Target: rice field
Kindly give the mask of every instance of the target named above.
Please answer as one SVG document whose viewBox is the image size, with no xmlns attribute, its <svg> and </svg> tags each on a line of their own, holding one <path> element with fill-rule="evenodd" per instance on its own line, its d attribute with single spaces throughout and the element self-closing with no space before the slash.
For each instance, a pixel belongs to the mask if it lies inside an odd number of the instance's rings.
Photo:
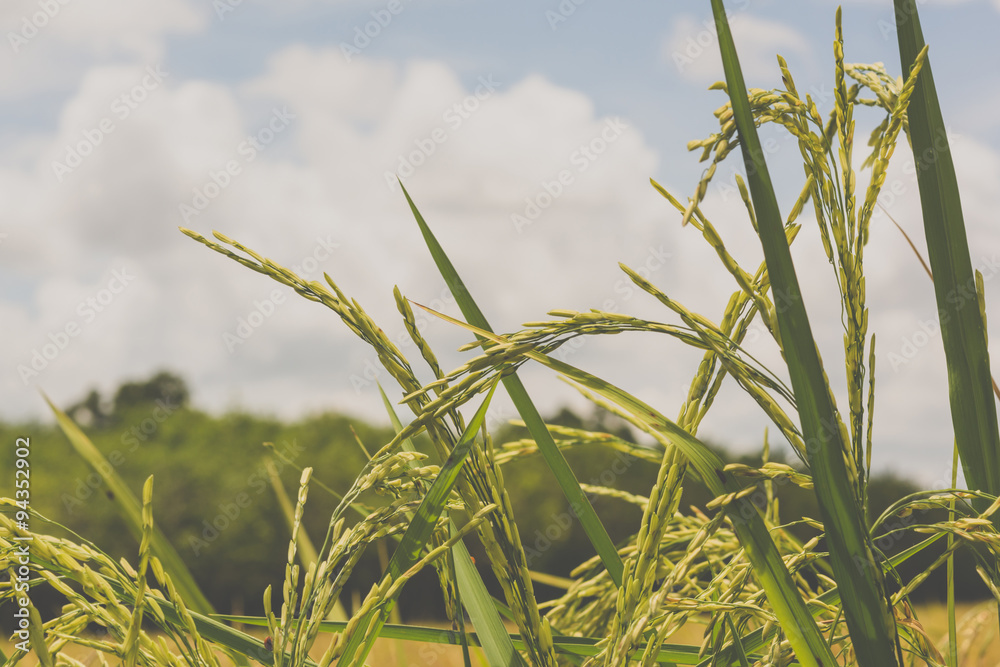
<svg viewBox="0 0 1000 667">
<path fill-rule="evenodd" d="M 450 258 L 406 189 L 401 189 L 438 269 L 462 310 L 462 320 L 429 311 L 468 334 L 466 363 L 446 371 L 416 324 L 415 304 L 396 287 L 394 302 L 413 344 L 409 359 L 375 320 L 328 275 L 309 281 L 225 234 L 180 230 L 201 245 L 275 281 L 331 312 L 374 352 L 396 387 L 382 397 L 397 436 L 370 449 L 359 441 L 368 463 L 348 489 L 326 489 L 303 467 L 297 490 L 279 491 L 290 530 L 283 585 L 260 592 L 266 617 L 215 616 L 175 549 L 153 523 L 154 477 L 136 498 L 77 425 L 53 405 L 60 426 L 80 456 L 101 473 L 140 545 L 137 563 L 111 560 L 96 545 L 53 538 L 19 525 L 37 517 L 7 498 L 0 516 L 0 568 L 49 583 L 67 599 L 61 615 L 44 623 L 35 610 L 24 622 L 40 665 L 93 663 L 95 648 L 126 665 L 249 665 L 251 660 L 276 667 L 462 664 L 607 667 L 714 664 L 723 665 L 996 665 L 1000 588 L 1000 438 L 987 349 L 983 276 L 972 271 L 954 173 L 915 2 L 895 0 L 902 73 L 847 61 L 839 10 L 834 29 L 834 107 L 822 113 L 779 56 L 782 90 L 746 89 L 722 0 L 712 0 L 728 99 L 715 113 L 719 129 L 688 145 L 707 165 L 692 195 L 682 199 L 653 181 L 667 211 L 712 248 L 734 289 L 723 312 L 703 315 L 629 267 L 620 266 L 628 279 L 662 306 L 662 322 L 596 309 L 584 312 L 557 309 L 514 332 L 495 333 L 459 275 L 475 258 Z M 869 332 L 863 252 L 890 158 L 909 144 L 916 155 L 935 155 L 917 170 L 929 256 L 948 366 L 955 441 L 952 487 L 908 495 L 878 517 L 867 517 L 876 381 L 875 332 Z M 597 555 L 573 570 L 557 600 L 539 601 L 504 476 L 504 464 L 516 455 L 548 467 Z M 665 336 L 704 355 L 682 406 L 657 406 L 552 354 L 568 340 L 625 333 Z M 746 391 L 798 458 L 799 468 L 770 460 L 766 443 L 761 467 L 728 463 L 698 437 L 698 430 L 725 382 Z M 650 439 L 651 446 L 629 446 L 605 433 L 548 429 L 516 372 L 528 362 L 539 364 Z M 840 320 L 819 325 L 844 329 L 843 358 L 820 359 L 798 279 L 790 252 L 805 224 L 814 225 L 836 278 Z M 578 482 L 562 451 L 581 444 L 605 446 L 658 462 L 658 477 L 645 496 Z M 747 177 L 736 177 L 747 218 L 760 239 L 764 261 L 743 267 L 725 243 L 725 229 L 701 207 L 720 164 L 741 158 Z M 436 573 L 456 641 L 469 641 L 465 620 L 476 629 L 482 650 L 442 649 L 422 628 L 394 623 L 397 598 L 410 579 L 423 569 Z M 914 607 L 908 597 L 932 570 L 948 568 L 959 548 L 975 556 L 977 574 L 996 599 L 976 611 L 965 605 Z M 767 123 L 791 134 L 800 149 L 804 177 L 800 195 L 780 211 L 756 128 Z M 793 485 L 816 494 L 820 515 L 802 520 L 818 533 L 805 541 L 780 522 L 775 486 Z M 904 526 L 923 540 L 899 554 L 883 555 L 873 537 L 881 525 L 919 509 L 945 510 L 946 520 Z M 531 437 L 518 443 L 494 443 L 485 423 L 491 401 L 500 387 L 511 397 Z M 348 613 L 339 599 L 363 553 L 379 543 L 391 554 L 380 578 Z M 614 544 L 589 499 L 598 494 L 639 506 L 643 517 L 630 539 Z M 320 491 L 338 498 L 324 535 L 307 535 L 301 523 L 310 495 Z M 785 365 L 767 369 L 742 347 L 749 329 L 762 325 Z M 936 543 L 947 549 L 926 571 L 890 590 L 895 568 Z M 704 511 L 679 512 L 680 492 L 689 483 L 702 483 L 715 498 Z M 492 598 L 465 542 L 478 539 L 503 599 Z M 854 111 L 864 105 L 882 114 L 864 146 L 856 145 Z M 0 585 L 0 599 L 21 599 L 13 577 Z M 975 284 L 978 308 L 950 297 Z M 110 629 L 105 639 L 80 637 L 92 622 Z M 837 397 L 828 379 L 843 372 L 847 390 Z M 31 558 L 17 557 L 17 540 L 31 541 Z M 418 451 L 412 440 L 419 436 L 430 442 L 430 453 Z M 940 641 L 953 621 L 957 642 Z M 27 655 L 9 648 L 11 666 Z M 417 365 L 436 379 L 418 381 Z M 254 625 L 252 634 L 224 622 Z"/>
<path fill-rule="evenodd" d="M 959 625 L 959 643 L 962 648 L 960 664 L 964 667 L 994 667 L 1000 664 L 1000 637 L 996 629 L 996 606 L 990 601 L 979 603 L 957 603 L 956 608 Z M 377 641 L 370 655 L 369 663 L 381 667 L 464 667 L 463 652 L 459 647 L 382 639 Z M 922 619 L 928 635 L 935 639 L 939 650 L 943 650 L 948 630 L 947 606 L 943 604 L 918 605 L 917 616 Z M 99 664 L 97 651 L 81 647 L 72 647 L 65 653 L 88 667 Z M 678 643 L 698 642 L 700 638 L 698 629 L 694 626 L 681 629 L 670 641 Z M 474 648 L 470 651 L 473 665 L 484 667 L 489 665 L 480 649 Z M 314 658 L 319 658 L 328 645 L 322 638 L 310 655 Z M 445 628 L 440 622 L 415 620 L 414 625 Z M 0 649 L 9 654 L 12 645 L 0 642 Z"/>
</svg>

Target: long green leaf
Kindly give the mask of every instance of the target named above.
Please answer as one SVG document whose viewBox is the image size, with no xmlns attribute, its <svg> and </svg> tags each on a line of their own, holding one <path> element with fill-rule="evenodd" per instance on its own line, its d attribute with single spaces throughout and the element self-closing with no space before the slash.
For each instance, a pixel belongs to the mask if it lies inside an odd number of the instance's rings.
<svg viewBox="0 0 1000 667">
<path fill-rule="evenodd" d="M 246 655 L 264 665 L 274 665 L 273 653 L 267 649 L 262 641 L 221 623 L 215 618 L 188 610 L 199 634 L 205 639 L 234 651 L 237 664 L 248 665 Z M 146 598 L 146 606 L 157 606 L 170 625 L 176 628 L 184 626 L 184 621 L 171 603 L 147 593 Z M 123 597 L 126 591 L 115 581 L 108 584 Z M 305 667 L 316 667 L 316 663 L 308 658 L 305 662 Z M 290 654 L 286 654 L 286 661 L 290 659 Z M 265 624 L 267 619 L 260 618 Z"/>
<path fill-rule="evenodd" d="M 457 632 L 436 628 L 420 626 L 387 624 L 382 629 L 380 637 L 427 643 L 459 646 L 463 639 Z M 553 636 L 553 643 L 557 652 L 567 656 L 594 656 L 599 654 L 602 648 L 598 646 L 601 638 Z M 702 660 L 699 656 L 700 647 L 676 644 L 662 644 L 656 660 L 658 664 L 696 665 Z M 266 619 L 259 617 L 224 615 L 217 615 L 213 618 L 255 626 L 266 626 Z M 325 621 L 320 624 L 321 630 L 328 632 L 340 632 L 346 627 L 347 622 L 331 622 Z M 478 633 L 467 633 L 464 639 L 471 646 L 483 646 L 483 640 Z M 524 649 L 525 645 L 519 634 L 512 634 L 508 637 L 519 649 Z M 640 642 L 639 649 L 645 649 L 645 642 Z M 760 654 L 748 657 L 760 660 Z"/>
<path fill-rule="evenodd" d="M 515 373 L 502 378 L 505 388 L 565 496 L 616 586 L 621 586 L 624 564 L 615 546 L 562 453 L 556 445 L 544 422 L 522 383 Z M 469 292 L 455 268 L 413 202 L 405 188 L 400 185 L 437 267 L 444 279 L 467 321 L 480 329 L 492 331 L 491 327 Z"/>
<path fill-rule="evenodd" d="M 979 307 L 957 180 L 947 134 L 934 83 L 930 59 L 924 63 L 907 111 L 929 256 L 948 371 L 951 410 L 956 442 L 968 487 L 1000 496 L 1000 434 L 992 388 L 984 321 Z M 916 3 L 912 0 L 894 0 L 900 56 L 904 72 L 909 70 L 924 44 Z M 1000 528 L 1000 515 L 993 520 Z"/>
<path fill-rule="evenodd" d="M 407 529 L 388 566 L 389 577 L 396 578 L 417 562 L 421 552 L 433 533 L 448 497 L 458 480 L 464 463 L 472 449 L 478 432 L 485 421 L 486 413 L 496 387 L 495 383 L 460 439 L 451 452 L 417 510 L 416 514 Z"/>
<path fill-rule="evenodd" d="M 524 664 L 523 659 L 516 649 L 479 572 L 476 568 L 464 543 L 459 541 L 452 549 L 458 587 L 462 603 L 468 612 L 473 624 L 482 638 L 482 647 L 491 666 L 502 667 Z M 391 403 L 379 384 L 381 395 L 395 432 L 399 433 L 403 427 Z M 400 449 L 412 451 L 414 447 L 410 439 L 405 439 Z"/>
<path fill-rule="evenodd" d="M 35 653 L 41 667 L 56 667 L 51 653 L 45 641 L 45 637 L 42 620 L 36 607 L 32 605 L 28 607 L 29 613 L 29 619 L 28 630 L 30 641 L 30 646 Z"/>
<path fill-rule="evenodd" d="M 459 541 L 453 549 L 455 559 L 456 577 L 463 604 L 468 611 L 473 624 L 482 640 L 481 645 L 491 667 L 524 666 L 524 661 L 507 631 L 498 613 L 492 597 L 489 593 L 464 544 Z"/>
<path fill-rule="evenodd" d="M 912 557 L 920 553 L 944 536 L 944 533 L 938 533 L 907 549 L 891 557 L 882 564 L 883 573 L 887 573 L 901 565 Z M 749 653 L 763 650 L 773 639 L 779 629 L 773 627 L 765 634 L 762 627 L 740 637 L 742 644 L 742 648 Z M 818 616 L 831 606 L 839 605 L 841 598 L 839 588 L 833 587 L 820 595 L 815 599 L 819 604 L 812 607 L 813 616 Z M 722 664 L 729 664 L 737 659 L 736 648 L 731 646 L 716 656 Z"/>
<path fill-rule="evenodd" d="M 898 664 L 899 650 L 894 619 L 888 605 L 882 574 L 873 554 L 862 513 L 845 462 L 848 450 L 842 436 L 832 396 L 811 330 L 763 152 L 757 133 L 735 47 L 722 0 L 711 0 L 729 94 L 772 289 L 787 307 L 777 309 L 780 338 L 799 412 L 802 430 L 821 514 L 826 530 L 835 578 L 841 587 L 846 620 L 858 662 L 861 666 L 884 667 Z"/>
<path fill-rule="evenodd" d="M 78 426 L 43 394 L 46 401 L 55 415 L 59 426 L 79 456 L 104 479 L 116 502 L 128 528 L 138 542 L 142 536 L 142 514 L 141 505 L 128 486 Z M 160 529 L 154 526 L 151 545 L 153 554 L 158 558 L 169 575 L 189 608 L 203 614 L 211 614 L 214 610 L 195 582 L 183 560 Z"/>
<path fill-rule="evenodd" d="M 494 382 L 482 404 L 449 455 L 418 507 L 390 561 L 384 579 L 392 581 L 398 578 L 417 562 L 422 551 L 431 537 L 451 492 L 458 481 L 463 466 L 475 443 L 476 436 L 485 421 L 487 410 L 498 383 Z M 354 656 L 368 633 L 378 635 L 380 628 L 384 626 L 394 602 L 388 599 L 360 619 L 337 663 L 339 667 L 347 667 L 364 660 L 364 655 Z"/>
</svg>

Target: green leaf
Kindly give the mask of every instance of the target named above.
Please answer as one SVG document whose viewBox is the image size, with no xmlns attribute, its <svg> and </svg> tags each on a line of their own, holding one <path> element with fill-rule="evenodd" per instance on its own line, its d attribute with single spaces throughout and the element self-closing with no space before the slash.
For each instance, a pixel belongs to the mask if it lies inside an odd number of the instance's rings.
<svg viewBox="0 0 1000 667">
<path fill-rule="evenodd" d="M 616 586 L 621 586 L 624 564 L 616 548 L 562 453 L 556 445 L 538 411 L 517 375 L 512 374 L 502 378 L 504 386 L 561 489 L 612 579 Z M 472 297 L 458 273 L 419 212 L 405 188 L 400 182 L 404 194 L 438 269 L 469 323 L 483 330 L 492 331 L 490 325 Z"/>
<path fill-rule="evenodd" d="M 463 640 L 456 631 L 421 626 L 385 624 L 379 637 L 426 643 L 458 646 Z M 554 636 L 553 641 L 556 651 L 562 655 L 587 657 L 599 655 L 601 638 Z M 699 656 L 700 647 L 676 644 L 662 644 L 656 659 L 657 664 L 697 665 L 702 660 Z M 266 619 L 259 617 L 224 615 L 215 615 L 214 618 L 255 626 L 266 626 Z M 346 622 L 325 622 L 320 623 L 320 630 L 327 632 L 340 632 L 347 626 Z M 471 646 L 483 646 L 479 633 L 467 633 L 464 639 Z M 513 634 L 508 637 L 521 650 L 526 646 L 518 634 Z M 762 658 L 759 654 L 747 656 L 752 659 L 758 660 Z M 646 643 L 640 642 L 639 647 L 644 650 Z"/>
<path fill-rule="evenodd" d="M 739 661 L 740 667 L 750 667 L 748 659 L 738 633 L 731 616 L 727 616 L 726 618 L 733 640 L 734 648 Z"/>
<path fill-rule="evenodd" d="M 779 622 L 802 664 L 810 666 L 835 665 L 834 656 L 799 593 L 753 501 L 748 497 L 731 504 L 725 509 L 753 567 L 754 574 L 764 590 Z M 597 377 L 538 351 L 525 350 L 524 355 L 559 373 L 572 383 L 585 387 L 618 406 L 651 431 L 659 432 L 681 451 L 715 497 L 738 493 L 744 489 L 736 477 L 724 470 L 725 462 L 704 443 L 642 401 L 621 389 Z M 508 344 L 507 339 L 434 311 L 429 311 L 441 318 L 498 344 Z"/>
<path fill-rule="evenodd" d="M 740 542 L 744 547 L 756 577 L 765 591 L 777 618 L 796 652 L 796 656 L 803 665 L 834 665 L 834 660 L 829 648 L 801 597 L 752 500 L 745 499 L 726 508 Z M 628 411 L 638 420 L 666 436 L 684 455 L 713 494 L 717 496 L 740 492 L 743 488 L 740 482 L 724 470 L 725 462 L 698 439 L 642 402 L 623 391 L 584 372 L 550 358 L 544 363 L 571 380 L 585 386 Z"/>
<path fill-rule="evenodd" d="M 517 651 L 490 595 L 463 542 L 458 542 L 452 549 L 458 587 L 462 603 L 482 639 L 482 647 L 491 666 L 502 667 L 524 664 L 522 657 Z M 403 426 L 387 396 L 379 385 L 382 398 L 396 434 L 402 430 Z M 401 449 L 412 452 L 414 448 L 411 440 L 407 437 L 401 445 Z"/>
<path fill-rule="evenodd" d="M 944 533 L 938 533 L 907 549 L 889 558 L 886 562 L 882 563 L 883 572 L 887 573 L 903 564 L 912 557 L 920 553 L 944 536 Z M 779 629 L 773 627 L 767 634 L 763 633 L 763 627 L 741 636 L 742 650 L 749 652 L 761 651 L 770 644 Z M 812 606 L 812 612 L 815 617 L 830 607 L 840 604 L 841 599 L 839 588 L 833 587 L 820 595 L 815 600 L 822 604 Z M 737 659 L 736 647 L 730 646 L 717 656 L 721 664 L 729 664 Z"/>
<path fill-rule="evenodd" d="M 490 595 L 464 544 L 459 541 L 453 549 L 455 561 L 456 575 L 463 605 L 468 610 L 470 618 L 481 639 L 481 644 L 491 667 L 521 666 L 525 664 L 515 645 L 507 631 Z"/>
<path fill-rule="evenodd" d="M 383 581 L 397 579 L 418 561 L 421 553 L 430 539 L 447 500 L 458 480 L 463 466 L 475 443 L 476 436 L 485 421 L 487 410 L 498 383 L 494 382 L 482 404 L 449 455 L 418 507 L 390 561 Z M 376 635 L 385 624 L 394 601 L 386 599 L 359 620 L 338 662 L 338 666 L 347 667 L 364 660 L 365 655 L 355 655 L 368 633 Z"/>
<path fill-rule="evenodd" d="M 54 660 L 45 641 L 43 625 L 40 615 L 36 607 L 32 604 L 28 609 L 29 617 L 28 630 L 30 641 L 30 647 L 35 653 L 42 667 L 55 667 Z"/>
<path fill-rule="evenodd" d="M 456 444 L 434 482 L 419 506 L 416 514 L 408 527 L 387 568 L 388 575 L 392 578 L 396 578 L 417 561 L 421 552 L 431 536 L 449 495 L 457 482 L 462 467 L 475 442 L 476 435 L 483 422 L 496 385 L 494 384 L 460 440 Z M 402 427 L 397 418 L 394 424 L 396 428 Z"/>
<path fill-rule="evenodd" d="M 951 410 L 956 442 L 968 488 L 1000 496 L 1000 440 L 990 370 L 984 323 L 979 307 L 956 174 L 929 58 L 923 66 L 907 111 L 929 256 L 948 371 Z M 912 0 L 894 0 L 900 56 L 904 72 L 908 71 L 924 45 L 916 3 Z M 994 515 L 994 523 L 1000 528 L 1000 515 Z M 977 503 L 977 509 L 984 510 L 985 504 Z"/>
<path fill-rule="evenodd" d="M 483 423 L 496 386 L 495 383 L 490 389 L 483 403 L 457 443 L 422 501 L 401 542 L 395 551 L 387 569 L 390 578 L 396 578 L 417 562 L 419 555 L 431 537 L 448 497 L 458 480 L 463 465 L 474 445 L 476 436 Z"/>
<path fill-rule="evenodd" d="M 205 639 L 225 647 L 235 652 L 238 664 L 249 664 L 246 660 L 247 655 L 263 665 L 274 665 L 273 654 L 266 649 L 262 641 L 223 624 L 214 618 L 188 610 L 199 634 Z M 147 593 L 146 602 L 147 607 L 157 606 L 170 625 L 176 628 L 184 628 L 184 622 L 172 604 Z M 125 591 L 115 582 L 108 583 L 124 597 Z M 305 662 L 305 667 L 316 667 L 316 663 L 308 658 Z M 291 655 L 286 653 L 285 660 L 291 660 Z M 261 618 L 264 623 L 266 627 L 266 619 Z"/>
<path fill-rule="evenodd" d="M 773 292 L 787 307 L 777 309 L 781 346 L 787 363 L 801 422 L 801 428 L 829 547 L 835 579 L 841 587 L 846 620 L 858 662 L 861 666 L 884 667 L 898 664 L 899 649 L 894 619 L 889 609 L 882 574 L 873 553 L 852 480 L 845 464 L 845 457 L 850 455 L 842 435 L 832 396 L 811 330 L 763 152 L 757 133 L 735 47 L 722 0 L 712 0 L 727 86 L 748 177 L 748 181 Z"/>
<path fill-rule="evenodd" d="M 128 528 L 138 542 L 142 537 L 142 514 L 141 505 L 130 489 L 96 447 L 75 423 L 43 394 L 46 401 L 55 415 L 59 426 L 77 453 L 102 477 L 113 495 Z M 180 556 L 160 529 L 154 525 L 151 544 L 153 554 L 158 558 L 190 610 L 206 614 L 213 613 L 214 609 L 200 590 Z"/>
</svg>

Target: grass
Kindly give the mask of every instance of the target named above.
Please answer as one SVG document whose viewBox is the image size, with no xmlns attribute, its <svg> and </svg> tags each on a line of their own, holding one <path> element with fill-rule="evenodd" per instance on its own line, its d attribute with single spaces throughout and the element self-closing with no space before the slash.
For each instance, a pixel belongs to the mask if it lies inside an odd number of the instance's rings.
<svg viewBox="0 0 1000 667">
<path fill-rule="evenodd" d="M 653 181 L 677 217 L 710 245 L 735 284 L 727 308 L 713 320 L 684 305 L 625 265 L 627 277 L 663 307 L 664 321 L 643 320 L 625 313 L 557 311 L 512 333 L 494 333 L 458 272 L 471 258 L 450 259 L 405 187 L 403 191 L 436 265 L 461 307 L 464 321 L 430 312 L 469 332 L 469 361 L 446 373 L 417 327 L 413 305 L 397 287 L 394 302 L 421 359 L 436 380 L 423 384 L 411 363 L 358 302 L 344 294 L 332 277 L 310 282 L 224 234 L 181 230 L 196 241 L 330 309 L 373 351 L 397 386 L 409 423 L 385 400 L 397 433 L 389 443 L 359 443 L 369 462 L 348 490 L 330 490 L 304 468 L 294 505 L 288 497 L 289 549 L 281 591 L 263 591 L 265 618 L 213 617 L 185 580 L 186 570 L 152 524 L 153 478 L 139 501 L 122 489 L 122 517 L 139 539 L 138 567 L 109 559 L 94 545 L 57 539 L 16 526 L 17 503 L 6 500 L 0 518 L 1 566 L 16 573 L 16 539 L 32 538 L 28 571 L 67 597 L 61 617 L 28 623 L 37 657 L 47 667 L 73 643 L 103 652 L 125 664 L 216 665 L 228 661 L 283 666 L 394 664 L 455 656 L 464 664 L 609 667 L 632 665 L 972 665 L 988 627 L 997 630 L 995 614 L 970 615 L 950 598 L 943 611 L 912 606 L 910 598 L 933 568 L 951 568 L 954 551 L 971 551 L 984 584 L 1000 603 L 1000 443 L 989 375 L 982 276 L 972 276 L 958 191 L 914 2 L 897 0 L 903 77 L 893 77 L 881 66 L 847 63 L 838 9 L 834 31 L 834 108 L 824 115 L 808 95 L 802 97 L 784 60 L 778 57 L 781 90 L 746 89 L 721 0 L 711 1 L 727 80 L 716 85 L 729 99 L 716 113 L 719 131 L 690 145 L 709 165 L 686 203 Z M 907 139 L 918 156 L 931 146 L 938 157 L 918 171 L 925 230 L 942 320 L 956 442 L 967 486 L 910 495 L 874 521 L 867 512 L 878 353 L 865 299 L 864 248 L 890 158 Z M 511 446 L 549 468 L 596 554 L 575 570 L 558 600 L 539 603 L 503 474 L 512 449 L 494 441 L 483 422 L 491 397 L 502 382 L 531 436 Z M 580 485 L 561 453 L 566 431 L 546 428 L 516 372 L 529 361 L 547 367 L 596 404 L 624 419 L 648 437 L 645 445 L 629 448 L 607 434 L 574 432 L 571 441 L 596 443 L 659 463 L 657 480 L 644 497 Z M 675 419 L 630 392 L 552 356 L 559 347 L 577 336 L 662 334 L 701 351 L 702 361 Z M 802 469 L 767 461 L 759 468 L 726 463 L 700 440 L 697 432 L 725 382 L 735 383 L 752 398 L 801 460 Z M 815 224 L 836 281 L 845 342 L 843 359 L 821 361 L 790 250 L 803 224 Z M 430 566 L 438 576 L 448 615 L 450 649 L 439 648 L 440 632 L 394 623 L 395 601 L 412 576 Z M 799 195 L 782 215 L 756 132 L 767 122 L 793 135 L 806 175 Z M 719 164 L 740 156 L 749 176 L 737 179 L 748 219 L 715 224 L 702 204 Z M 872 539 L 884 522 L 926 507 L 948 510 L 946 520 L 905 526 L 926 539 L 898 554 L 882 554 Z M 612 545 L 587 493 L 612 494 L 642 507 L 642 519 L 631 539 Z M 381 578 L 346 618 L 338 604 L 357 562 L 372 546 L 391 553 Z M 803 541 L 783 523 L 773 489 L 789 483 L 814 492 L 821 514 L 802 521 L 813 533 Z M 723 233 L 733 224 L 752 224 L 762 244 L 764 262 L 746 269 L 726 247 Z M 331 493 L 336 502 L 324 536 L 306 536 L 300 522 L 313 489 Z M 751 326 L 759 321 L 782 356 L 785 368 L 767 369 L 741 346 Z M 855 170 L 855 109 L 863 105 L 882 112 L 860 172 Z M 681 489 L 699 482 L 716 496 L 706 512 L 679 513 Z M 900 581 L 895 568 L 935 544 L 945 551 L 926 571 Z M 463 541 L 478 539 L 503 599 L 493 600 Z M 62 417 L 59 424 L 90 465 L 99 469 L 103 460 L 78 428 Z M 979 286 L 977 308 L 947 298 L 966 283 Z M 835 396 L 827 374 L 842 361 L 847 395 Z M 81 635 L 94 622 L 109 630 L 98 644 Z M 406 656 L 388 655 L 402 640 L 422 643 Z M 255 625 L 268 641 L 223 623 Z M 0 599 L 20 598 L 11 583 L 3 583 Z M 18 663 L 27 652 L 14 648 L 4 664 Z M 429 442 L 429 454 L 415 451 L 413 437 Z M 467 420 L 462 406 L 475 406 L 475 416 Z M 808 207 L 815 221 L 798 222 Z"/>
</svg>

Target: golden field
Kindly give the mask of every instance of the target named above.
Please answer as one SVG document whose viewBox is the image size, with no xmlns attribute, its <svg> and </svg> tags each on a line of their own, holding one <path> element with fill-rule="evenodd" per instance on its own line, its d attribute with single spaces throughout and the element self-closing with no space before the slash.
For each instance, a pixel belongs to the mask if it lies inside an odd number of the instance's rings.
<svg viewBox="0 0 1000 667">
<path fill-rule="evenodd" d="M 980 603 L 961 603 L 956 606 L 959 643 L 959 666 L 964 667 L 1000 667 L 1000 639 L 998 635 L 997 606 L 990 601 Z M 418 644 L 396 640 L 380 640 L 369 657 L 368 664 L 374 667 L 463 667 L 461 648 L 441 645 Z M 943 655 L 947 653 L 946 635 L 948 630 L 947 609 L 943 604 L 919 605 L 916 610 L 926 634 L 934 640 L 934 644 Z M 690 624 L 669 640 L 675 643 L 698 643 L 701 626 Z M 95 651 L 79 647 L 72 647 L 65 653 L 89 666 L 100 664 Z M 472 649 L 473 665 L 486 667 L 487 663 L 479 649 Z M 319 642 L 314 654 L 319 658 L 326 642 Z M 3 651 L 9 655 L 11 644 L 5 637 Z M 24 664 L 37 664 L 32 655 Z M 425 622 L 419 624 L 441 626 L 437 623 Z"/>
</svg>

